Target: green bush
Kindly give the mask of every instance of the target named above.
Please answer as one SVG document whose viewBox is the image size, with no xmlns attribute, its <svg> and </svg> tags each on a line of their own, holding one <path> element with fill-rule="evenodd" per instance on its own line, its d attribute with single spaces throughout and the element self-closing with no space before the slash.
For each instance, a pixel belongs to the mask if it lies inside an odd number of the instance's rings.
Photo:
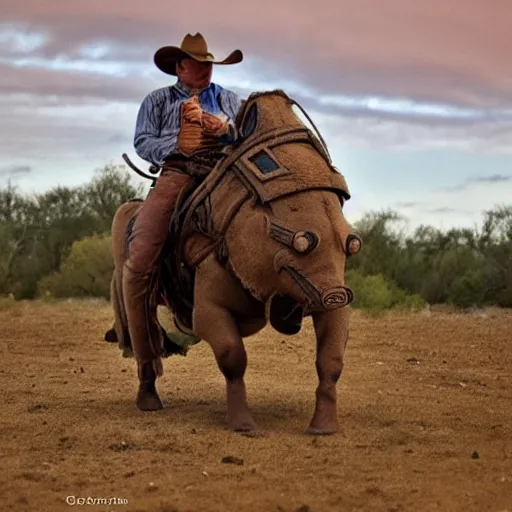
<svg viewBox="0 0 512 512">
<path fill-rule="evenodd" d="M 371 313 L 379 313 L 385 310 L 398 307 L 403 308 L 419 309 L 428 305 L 423 298 L 416 294 L 408 294 L 406 291 L 399 288 L 392 282 L 386 279 L 382 274 L 370 275 L 364 275 L 355 271 L 348 271 L 346 277 L 346 283 L 353 291 L 355 295 L 353 306 L 359 308 L 366 310 Z"/>
<path fill-rule="evenodd" d="M 93 235 L 73 243 L 69 256 L 64 261 L 59 271 L 43 278 L 39 283 L 39 294 L 44 297 L 53 297 L 57 298 L 70 297 L 83 297 L 87 296 L 109 298 L 110 294 L 110 281 L 114 267 L 111 248 L 111 235 Z"/>
<path fill-rule="evenodd" d="M 485 290 L 483 280 L 482 272 L 475 269 L 471 269 L 461 275 L 456 275 L 451 284 L 447 299 L 447 302 L 457 307 L 466 308 L 477 306 L 483 303 Z"/>
</svg>

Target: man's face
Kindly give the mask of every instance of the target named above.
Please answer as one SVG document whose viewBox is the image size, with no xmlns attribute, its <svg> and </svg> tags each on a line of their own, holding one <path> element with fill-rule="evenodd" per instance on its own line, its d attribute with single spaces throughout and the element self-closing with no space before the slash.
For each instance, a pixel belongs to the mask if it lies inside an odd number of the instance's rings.
<svg viewBox="0 0 512 512">
<path fill-rule="evenodd" d="M 212 63 L 204 62 L 199 62 L 192 59 L 185 59 L 181 61 L 181 68 L 177 65 L 177 70 L 178 76 L 183 83 L 185 85 L 193 89 L 201 89 L 207 87 L 211 81 L 212 71 Z"/>
</svg>

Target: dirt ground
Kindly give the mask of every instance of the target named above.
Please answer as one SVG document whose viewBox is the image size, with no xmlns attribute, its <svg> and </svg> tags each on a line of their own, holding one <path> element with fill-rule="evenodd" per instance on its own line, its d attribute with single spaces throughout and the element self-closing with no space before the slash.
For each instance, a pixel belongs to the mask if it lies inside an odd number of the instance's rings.
<svg viewBox="0 0 512 512">
<path fill-rule="evenodd" d="M 373 319 L 354 311 L 339 393 L 340 434 L 315 438 L 304 434 L 313 410 L 316 382 L 313 331 L 309 321 L 298 336 L 289 338 L 268 329 L 246 341 L 249 359 L 247 381 L 249 398 L 259 429 L 255 437 L 232 433 L 225 429 L 224 382 L 206 342 L 193 347 L 187 356 L 164 360 L 165 374 L 157 385 L 166 408 L 153 414 L 136 411 L 134 401 L 137 385 L 134 360 L 122 358 L 117 346 L 101 339 L 113 319 L 109 306 L 103 301 L 70 301 L 58 304 L 34 303 L 8 304 L 0 307 L 0 379 L 3 408 L 0 417 L 0 510 L 58 511 L 63 510 L 177 512 L 242 511 L 253 512 L 406 511 L 512 511 L 512 312 L 492 311 L 475 314 L 454 314 L 445 311 L 387 315 Z M 79 498 L 112 499 L 110 504 L 79 504 Z M 221 461 L 233 456 L 231 463 Z"/>
</svg>

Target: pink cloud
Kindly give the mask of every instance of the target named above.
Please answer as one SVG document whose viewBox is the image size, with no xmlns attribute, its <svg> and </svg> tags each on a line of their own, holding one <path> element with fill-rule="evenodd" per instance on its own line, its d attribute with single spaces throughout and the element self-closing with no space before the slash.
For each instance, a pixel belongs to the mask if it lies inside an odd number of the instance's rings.
<svg viewBox="0 0 512 512">
<path fill-rule="evenodd" d="M 117 40 L 130 41 L 147 49 L 146 59 L 150 67 L 153 52 L 159 45 L 179 43 L 186 32 L 202 31 L 209 40 L 214 53 L 221 55 L 235 48 L 241 48 L 248 58 L 261 62 L 260 73 L 276 73 L 280 70 L 288 76 L 330 92 L 406 95 L 477 105 L 496 105 L 510 103 L 512 96 L 512 77 L 509 64 L 509 51 L 512 46 L 512 3 L 508 0 L 490 0 L 488 4 L 471 0 L 432 0 L 428 2 L 413 2 L 409 0 L 346 0 L 342 1 L 260 0 L 252 3 L 195 1 L 192 8 L 165 0 L 150 0 L 139 3 L 97 0 L 53 0 L 44 4 L 36 0 L 14 2 L 3 9 L 3 19 L 25 21 L 48 27 L 56 36 L 53 48 L 65 49 L 70 42 L 87 41 L 95 37 L 111 37 Z"/>
</svg>

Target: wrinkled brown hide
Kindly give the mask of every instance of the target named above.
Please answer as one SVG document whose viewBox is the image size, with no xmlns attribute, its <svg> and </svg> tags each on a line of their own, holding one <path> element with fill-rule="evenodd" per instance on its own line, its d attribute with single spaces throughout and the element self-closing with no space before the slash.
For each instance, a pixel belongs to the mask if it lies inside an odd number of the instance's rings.
<svg viewBox="0 0 512 512">
<path fill-rule="evenodd" d="M 348 317 L 351 292 L 344 287 L 347 240 L 352 231 L 342 212 L 342 203 L 351 196 L 343 176 L 334 171 L 323 148 L 295 114 L 288 97 L 279 91 L 250 97 L 236 121 L 245 137 L 208 176 L 195 194 L 187 221 L 184 259 L 196 267 L 194 297 L 193 333 L 210 344 L 227 386 L 227 417 L 229 427 L 236 431 L 251 430 L 255 425 L 247 403 L 244 379 L 247 361 L 243 338 L 260 331 L 271 317 L 274 326 L 290 333 L 299 330 L 302 315 L 312 315 L 316 334 L 318 384 L 315 409 L 308 431 L 314 434 L 335 433 L 338 428 L 336 397 L 336 385 L 342 372 L 344 352 L 348 338 Z M 121 207 L 113 224 L 113 246 L 116 269 L 113 280 L 113 299 L 116 322 L 115 328 L 122 346 L 126 331 L 125 317 L 118 284 L 124 256 L 126 224 L 138 205 L 132 204 Z M 262 151 L 279 166 L 273 172 L 262 172 L 251 160 Z M 292 323 L 286 324 L 286 309 L 291 303 L 295 317 Z M 251 107 L 257 105 L 257 116 Z"/>
</svg>

